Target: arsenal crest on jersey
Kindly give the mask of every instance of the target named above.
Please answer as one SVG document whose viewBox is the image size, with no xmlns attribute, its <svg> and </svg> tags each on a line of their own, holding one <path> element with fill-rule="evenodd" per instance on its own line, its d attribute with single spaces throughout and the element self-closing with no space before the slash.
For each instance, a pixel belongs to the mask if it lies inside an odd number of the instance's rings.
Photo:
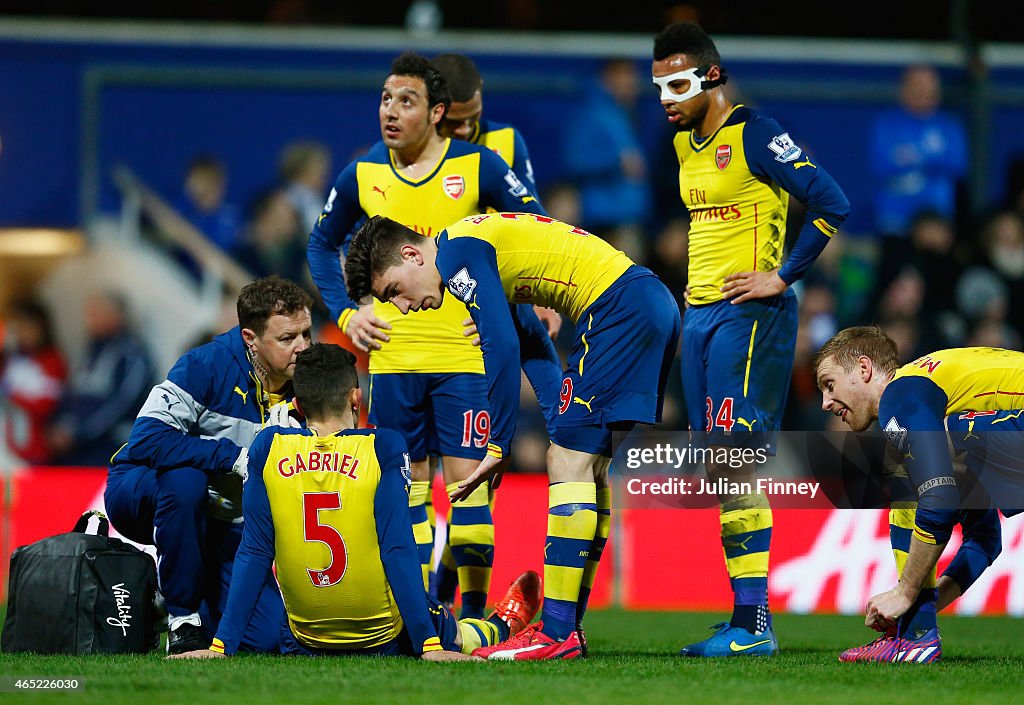
<svg viewBox="0 0 1024 705">
<path fill-rule="evenodd" d="M 443 185 L 445 193 L 454 200 L 458 200 L 465 192 L 465 180 L 463 176 L 459 175 L 452 175 L 444 178 Z"/>
<path fill-rule="evenodd" d="M 716 164 L 719 169 L 723 170 L 727 167 L 731 160 L 731 154 L 732 152 L 731 145 L 721 145 L 717 147 L 715 156 L 716 160 Z"/>
</svg>

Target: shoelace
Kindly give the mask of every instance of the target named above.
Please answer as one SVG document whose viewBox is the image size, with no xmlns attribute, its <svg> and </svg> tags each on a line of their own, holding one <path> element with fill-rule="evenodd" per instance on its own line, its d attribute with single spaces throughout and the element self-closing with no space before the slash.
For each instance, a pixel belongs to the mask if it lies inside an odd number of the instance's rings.
<svg viewBox="0 0 1024 705">
<path fill-rule="evenodd" d="M 542 622 L 538 622 L 527 626 L 524 630 L 523 630 L 508 640 L 511 642 L 529 644 L 533 639 L 536 632 L 542 629 Z"/>
</svg>

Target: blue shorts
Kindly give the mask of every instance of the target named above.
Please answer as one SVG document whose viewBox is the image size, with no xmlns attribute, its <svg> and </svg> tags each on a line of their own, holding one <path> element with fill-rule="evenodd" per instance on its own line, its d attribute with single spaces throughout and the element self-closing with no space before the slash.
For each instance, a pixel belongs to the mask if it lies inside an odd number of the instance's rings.
<svg viewBox="0 0 1024 705">
<path fill-rule="evenodd" d="M 1007 517 L 1024 511 L 1024 409 L 957 413 L 946 417 L 946 426 L 955 456 L 962 456 L 968 472 L 973 475 L 985 490 L 993 503 Z"/>
<path fill-rule="evenodd" d="M 422 461 L 430 455 L 448 456 L 480 460 L 485 456 L 489 437 L 490 419 L 487 400 L 488 389 L 486 375 L 470 373 L 388 373 L 370 375 L 368 420 L 372 426 L 396 430 L 406 439 L 412 462 Z"/>
<path fill-rule="evenodd" d="M 681 370 L 684 399 L 695 443 L 739 447 L 768 447 L 773 453 L 791 381 L 798 322 L 797 299 L 790 289 L 781 296 L 750 301 L 735 305 L 725 301 L 687 308 L 684 315 Z"/>
<path fill-rule="evenodd" d="M 678 346 L 680 321 L 678 305 L 666 286 L 646 268 L 633 266 L 583 312 L 576 324 L 576 338 L 570 352 L 560 392 L 558 412 L 553 425 L 552 441 L 557 445 L 574 450 L 611 456 L 611 436 L 613 431 L 630 429 L 636 423 L 654 423 L 660 420 L 669 370 Z"/>
<path fill-rule="evenodd" d="M 286 624 L 283 630 L 281 652 L 286 655 L 325 656 L 415 656 L 416 653 L 404 626 L 398 637 L 384 644 L 372 648 L 351 650 L 311 648 L 299 642 Z M 459 631 L 458 623 L 452 612 L 432 597 L 425 595 L 429 612 L 439 637 L 442 648 L 447 651 L 460 651 L 455 641 Z"/>
</svg>

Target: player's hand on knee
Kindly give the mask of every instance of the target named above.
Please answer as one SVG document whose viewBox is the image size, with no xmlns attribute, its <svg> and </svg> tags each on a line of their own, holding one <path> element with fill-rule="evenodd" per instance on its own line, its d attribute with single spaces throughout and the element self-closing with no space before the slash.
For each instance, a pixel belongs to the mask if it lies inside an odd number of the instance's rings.
<svg viewBox="0 0 1024 705">
<path fill-rule="evenodd" d="M 561 316 L 557 311 L 551 308 L 547 308 L 534 305 L 534 311 L 538 318 L 545 326 L 552 341 L 556 340 L 563 323 Z"/>
<path fill-rule="evenodd" d="M 778 270 L 767 272 L 750 271 L 728 275 L 725 279 L 725 283 L 720 289 L 726 299 L 735 304 L 755 299 L 767 298 L 781 294 L 786 290 L 787 285 L 778 274 Z"/>
<path fill-rule="evenodd" d="M 222 658 L 226 658 L 225 654 L 207 649 L 201 649 L 167 656 L 168 659 L 201 659 Z"/>
<path fill-rule="evenodd" d="M 464 337 L 474 337 L 472 344 L 475 346 L 481 346 L 481 340 L 479 336 L 477 327 L 472 318 L 467 318 L 462 323 L 464 329 L 463 333 Z"/>
<path fill-rule="evenodd" d="M 459 652 L 447 651 L 431 651 L 423 653 L 421 659 L 426 661 L 439 662 L 470 661 L 484 661 L 482 658 Z"/>
<path fill-rule="evenodd" d="M 344 331 L 351 339 L 356 347 L 365 352 L 380 349 L 382 344 L 378 341 L 388 342 L 391 338 L 384 332 L 391 329 L 391 325 L 378 317 L 373 313 L 373 304 L 369 303 L 360 307 L 356 313 L 351 316 Z"/>
</svg>

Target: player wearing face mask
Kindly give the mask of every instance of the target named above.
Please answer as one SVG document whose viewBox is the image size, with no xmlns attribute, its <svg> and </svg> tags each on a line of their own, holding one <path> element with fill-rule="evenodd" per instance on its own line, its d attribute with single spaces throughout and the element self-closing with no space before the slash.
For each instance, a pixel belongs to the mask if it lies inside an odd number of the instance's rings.
<svg viewBox="0 0 1024 705">
<path fill-rule="evenodd" d="M 722 88 L 726 80 L 720 56 L 711 38 L 696 24 L 684 22 L 669 25 L 654 38 L 652 73 L 668 121 L 679 130 L 672 141 L 679 164 L 679 194 L 690 215 L 687 305 L 683 320 L 682 368 L 684 399 L 696 441 L 712 447 L 768 448 L 772 453 L 790 383 L 797 329 L 797 301 L 789 286 L 801 278 L 845 220 L 850 205 L 837 183 L 773 119 L 731 101 Z M 713 636 L 683 648 L 680 655 L 704 657 L 770 655 L 778 650 L 767 602 L 767 581 L 773 515 L 765 496 L 758 494 L 719 495 L 722 544 L 735 600 L 731 621 L 716 626 Z M 753 465 L 736 468 L 710 463 L 705 467 L 711 480 L 726 479 L 730 486 L 755 486 Z M 806 205 L 805 221 L 787 257 L 783 258 L 790 197 L 797 198 Z"/>
</svg>

